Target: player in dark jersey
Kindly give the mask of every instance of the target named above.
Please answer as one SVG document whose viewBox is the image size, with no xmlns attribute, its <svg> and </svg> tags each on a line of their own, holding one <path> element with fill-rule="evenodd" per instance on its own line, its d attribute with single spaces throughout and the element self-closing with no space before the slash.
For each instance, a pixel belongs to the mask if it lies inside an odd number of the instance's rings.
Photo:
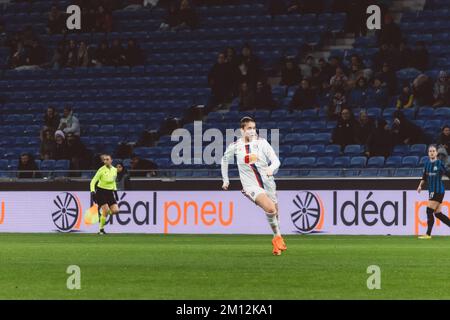
<svg viewBox="0 0 450 320">
<path fill-rule="evenodd" d="M 450 219 L 442 213 L 442 202 L 444 198 L 445 190 L 444 184 L 442 180 L 443 175 L 449 176 L 450 174 L 447 170 L 443 162 L 437 158 L 438 154 L 436 145 L 429 145 L 428 151 L 429 161 L 425 162 L 423 175 L 418 187 L 417 190 L 420 194 L 423 185 L 426 181 L 429 194 L 429 199 L 426 212 L 427 212 L 427 230 L 426 235 L 420 236 L 419 239 L 431 239 L 431 234 L 435 219 L 435 217 L 437 218 L 450 227 Z"/>
</svg>

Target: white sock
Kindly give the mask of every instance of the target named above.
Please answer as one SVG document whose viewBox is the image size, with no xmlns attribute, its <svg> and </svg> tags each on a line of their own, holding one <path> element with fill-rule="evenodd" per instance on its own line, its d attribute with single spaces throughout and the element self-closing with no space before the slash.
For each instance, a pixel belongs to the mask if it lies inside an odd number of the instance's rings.
<svg viewBox="0 0 450 320">
<path fill-rule="evenodd" d="M 281 235 L 279 227 L 278 219 L 277 219 L 276 215 L 271 215 L 267 214 L 267 219 L 271 227 L 274 234 L 274 238 L 275 236 L 279 236 Z"/>
</svg>

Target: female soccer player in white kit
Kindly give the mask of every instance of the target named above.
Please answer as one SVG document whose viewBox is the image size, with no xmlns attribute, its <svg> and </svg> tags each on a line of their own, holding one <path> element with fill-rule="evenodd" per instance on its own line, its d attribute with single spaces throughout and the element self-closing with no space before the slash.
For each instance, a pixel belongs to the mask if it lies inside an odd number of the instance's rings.
<svg viewBox="0 0 450 320">
<path fill-rule="evenodd" d="M 274 234 L 273 242 L 273 255 L 281 255 L 281 252 L 287 249 L 280 232 L 277 195 L 276 194 L 276 186 L 273 175 L 280 165 L 279 160 L 270 144 L 264 139 L 257 136 L 255 121 L 249 117 L 245 117 L 240 121 L 242 137 L 235 142 L 229 145 L 226 150 L 221 162 L 221 167 L 223 182 L 222 189 L 227 190 L 229 186 L 228 169 L 228 164 L 236 156 L 240 179 L 243 187 L 242 193 L 253 201 L 257 205 L 263 209 Z"/>
</svg>

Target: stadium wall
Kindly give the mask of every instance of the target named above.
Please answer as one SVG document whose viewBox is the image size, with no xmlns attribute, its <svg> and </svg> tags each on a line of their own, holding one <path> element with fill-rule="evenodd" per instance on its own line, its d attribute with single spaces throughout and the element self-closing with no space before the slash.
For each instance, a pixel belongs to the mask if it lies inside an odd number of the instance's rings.
<svg viewBox="0 0 450 320">
<path fill-rule="evenodd" d="M 285 234 L 295 234 L 300 235 L 305 233 L 322 234 L 406 235 L 415 235 L 423 233 L 426 227 L 426 191 L 419 194 L 415 191 L 418 179 L 364 180 L 305 180 L 279 180 L 279 207 L 282 229 Z M 122 213 L 108 219 L 107 230 L 112 233 L 212 234 L 266 234 L 270 232 L 261 210 L 240 193 L 238 181 L 234 185 L 234 190 L 226 192 L 218 190 L 218 181 L 209 180 L 199 181 L 178 181 L 174 182 L 150 180 L 133 181 L 133 191 L 119 192 L 120 199 L 119 206 Z M 0 184 L 0 232 L 58 232 L 93 233 L 97 231 L 97 226 L 92 219 L 97 213 L 97 207 L 91 203 L 87 181 L 48 181 L 46 182 L 9 182 Z M 435 235 L 443 234 L 447 231 L 437 220 L 435 228 Z M 449 215 L 450 202 L 444 201 L 443 206 L 443 213 Z"/>
</svg>

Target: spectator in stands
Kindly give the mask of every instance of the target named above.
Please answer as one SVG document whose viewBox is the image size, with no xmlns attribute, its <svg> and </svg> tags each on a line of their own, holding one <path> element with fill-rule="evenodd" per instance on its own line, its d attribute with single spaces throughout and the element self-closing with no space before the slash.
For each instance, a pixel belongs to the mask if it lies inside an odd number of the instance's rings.
<svg viewBox="0 0 450 320">
<path fill-rule="evenodd" d="M 403 86 L 401 94 L 398 96 L 396 104 L 396 108 L 399 109 L 405 109 L 413 107 L 414 103 L 414 95 L 411 90 L 410 86 L 407 84 Z"/>
<path fill-rule="evenodd" d="M 368 86 L 366 78 L 362 76 L 361 76 L 357 79 L 355 87 L 350 91 L 349 98 L 349 106 L 353 108 L 361 108 L 365 106 L 368 93 Z"/>
<path fill-rule="evenodd" d="M 318 69 L 315 65 L 315 61 L 313 56 L 310 55 L 306 58 L 305 63 L 303 66 L 303 74 L 305 78 L 311 78 L 312 76 Z"/>
<path fill-rule="evenodd" d="M 428 69 L 429 61 L 429 54 L 424 42 L 423 41 L 419 41 L 416 43 L 416 47 L 412 54 L 411 61 L 412 59 L 412 67 L 413 67 L 423 72 Z"/>
<path fill-rule="evenodd" d="M 65 66 L 66 52 L 66 50 L 64 42 L 59 42 L 54 52 L 51 60 L 49 63 L 49 67 L 53 69 L 59 69 Z"/>
<path fill-rule="evenodd" d="M 406 144 L 410 145 L 424 142 L 424 137 L 421 128 L 416 125 L 407 119 L 404 115 L 402 111 L 398 110 L 393 114 L 394 119 L 392 127 L 392 130 L 394 134 L 394 139 L 397 144 Z"/>
<path fill-rule="evenodd" d="M 339 89 L 337 90 L 336 90 L 327 108 L 328 118 L 330 120 L 338 120 L 342 115 L 342 110 L 347 109 L 347 105 L 346 96 L 344 91 L 340 89 Z"/>
<path fill-rule="evenodd" d="M 290 111 L 297 110 L 302 110 L 310 108 L 319 108 L 316 91 L 311 88 L 309 80 L 303 79 L 300 85 L 294 94 L 289 106 Z"/>
<path fill-rule="evenodd" d="M 70 159 L 65 139 L 65 135 L 63 131 L 59 130 L 58 129 L 55 133 L 55 149 L 53 157 L 54 160 L 68 160 Z"/>
<path fill-rule="evenodd" d="M 382 156 L 386 158 L 390 156 L 394 145 L 393 140 L 393 135 L 386 120 L 380 119 L 377 127 L 368 138 L 366 146 L 366 156 L 369 157 Z"/>
<path fill-rule="evenodd" d="M 434 86 L 434 97 L 435 101 L 433 105 L 434 106 L 450 106 L 450 79 L 448 76 L 447 72 L 443 71 L 440 71 L 438 78 Z"/>
<path fill-rule="evenodd" d="M 177 15 L 178 21 L 178 25 L 174 28 L 177 29 L 182 29 L 187 28 L 194 29 L 197 27 L 198 23 L 198 19 L 197 15 L 195 11 L 191 6 L 188 0 L 181 0 L 180 7 Z"/>
<path fill-rule="evenodd" d="M 58 114 L 53 106 L 49 106 L 46 111 L 45 115 L 44 116 L 44 130 L 50 130 L 52 134 L 56 131 L 58 127 L 60 122 L 60 118 Z"/>
<path fill-rule="evenodd" d="M 63 131 L 65 135 L 71 133 L 75 135 L 80 136 L 80 124 L 78 119 L 74 114 L 71 106 L 66 106 L 64 109 L 63 117 L 61 118 L 59 126 L 58 125 L 58 130 L 59 130 Z"/>
<path fill-rule="evenodd" d="M 273 98 L 272 93 L 272 89 L 270 85 L 271 84 L 268 84 L 266 80 L 261 80 L 257 82 L 257 85 L 254 97 L 254 104 L 257 109 L 273 109 L 277 106 Z"/>
<path fill-rule="evenodd" d="M 129 39 L 128 42 L 127 48 L 126 48 L 124 53 L 126 60 L 126 65 L 130 66 L 131 67 L 141 65 L 145 64 L 144 63 L 144 55 L 141 48 L 140 47 L 136 42 L 137 41 L 133 39 Z"/>
<path fill-rule="evenodd" d="M 335 74 L 336 68 L 334 67 L 330 64 L 323 58 L 320 58 L 319 61 L 319 76 L 322 82 L 324 81 L 329 82 L 329 81 L 334 74 Z"/>
<path fill-rule="evenodd" d="M 43 65 L 45 63 L 46 59 L 46 51 L 44 47 L 36 40 L 33 40 L 31 47 L 30 46 L 26 52 L 26 56 L 25 61 L 26 65 L 39 67 Z"/>
<path fill-rule="evenodd" d="M 432 80 L 428 76 L 424 74 L 420 74 L 413 82 L 413 92 L 415 99 L 416 104 L 419 106 L 428 106 L 434 104 L 433 89 L 433 84 Z"/>
<path fill-rule="evenodd" d="M 447 151 L 448 154 L 450 150 L 450 126 L 446 125 L 442 128 L 442 129 L 441 133 L 437 140 L 437 144 L 440 145 L 444 146 Z"/>
<path fill-rule="evenodd" d="M 65 25 L 65 21 L 63 13 L 60 11 L 56 5 L 53 5 L 48 15 L 48 22 L 47 27 L 49 35 L 50 34 L 59 34 L 63 32 Z"/>
<path fill-rule="evenodd" d="M 126 64 L 126 60 L 125 51 L 119 39 L 114 39 L 111 46 L 109 55 L 111 64 L 114 66 L 122 66 Z"/>
<path fill-rule="evenodd" d="M 334 90 L 341 89 L 345 89 L 348 79 L 344 72 L 344 70 L 340 67 L 339 66 L 336 70 L 335 74 L 330 80 L 330 84 Z"/>
<path fill-rule="evenodd" d="M 142 9 L 143 4 L 143 0 L 128 0 L 128 5 L 123 9 L 126 10 L 137 10 Z"/>
<path fill-rule="evenodd" d="M 238 96 L 239 90 L 239 81 L 240 77 L 239 64 L 239 58 L 236 53 L 236 50 L 232 47 L 227 47 L 225 50 L 225 55 L 226 61 L 230 69 L 231 76 L 232 80 L 232 93 L 233 97 L 234 97 Z"/>
<path fill-rule="evenodd" d="M 224 53 L 219 53 L 217 61 L 214 65 L 210 70 L 208 76 L 208 84 L 211 89 L 212 93 L 212 104 L 215 106 L 220 105 L 224 103 L 229 101 L 232 95 L 233 89 L 233 70 L 227 61 Z"/>
<path fill-rule="evenodd" d="M 328 80 L 324 80 L 321 84 L 318 89 L 318 96 L 319 106 L 327 106 L 329 105 L 334 94 L 331 89 L 331 87 Z"/>
<path fill-rule="evenodd" d="M 296 65 L 294 60 L 293 59 L 289 59 L 287 60 L 286 60 L 285 64 L 281 72 L 281 78 L 280 85 L 289 87 L 298 85 L 300 82 L 302 78 L 302 73 L 300 68 Z"/>
<path fill-rule="evenodd" d="M 95 52 L 95 57 L 92 62 L 95 66 L 107 66 L 111 64 L 110 50 L 107 41 L 102 41 Z"/>
<path fill-rule="evenodd" d="M 378 34 L 378 43 L 383 44 L 398 46 L 399 44 L 402 40 L 402 33 L 400 27 L 395 22 L 391 14 L 387 13 L 384 17 L 384 22 Z"/>
<path fill-rule="evenodd" d="M 79 45 L 77 56 L 77 66 L 86 67 L 90 66 L 89 65 L 90 60 L 88 50 L 88 48 L 85 42 L 83 41 L 81 41 Z"/>
<path fill-rule="evenodd" d="M 240 111 L 244 111 L 253 109 L 255 106 L 255 96 L 249 86 L 246 82 L 243 82 L 240 87 L 239 100 L 239 107 Z"/>
<path fill-rule="evenodd" d="M 342 150 L 348 145 L 357 143 L 357 133 L 358 125 L 353 116 L 352 112 L 348 109 L 344 108 L 341 112 L 340 118 L 338 119 L 336 127 L 333 131 L 332 136 L 332 143 L 337 144 L 341 146 Z"/>
<path fill-rule="evenodd" d="M 178 16 L 178 9 L 175 3 L 176 2 L 172 2 L 169 7 L 166 15 L 163 20 L 159 28 L 161 30 L 172 30 L 177 26 L 179 21 Z"/>
<path fill-rule="evenodd" d="M 17 177 L 20 179 L 41 178 L 41 173 L 40 175 L 39 170 L 32 155 L 28 153 L 23 153 L 20 157 L 18 166 L 18 170 L 19 172 Z M 27 171 L 28 172 L 23 172 L 23 171 Z"/>
<path fill-rule="evenodd" d="M 65 53 L 65 66 L 68 67 L 76 67 L 78 63 L 77 64 L 78 49 L 75 40 L 70 40 L 69 43 L 68 47 Z"/>
<path fill-rule="evenodd" d="M 70 170 L 79 171 L 88 169 L 90 161 L 90 152 L 82 142 L 79 137 L 71 133 L 66 134 L 67 154 L 70 161 Z M 79 172 L 74 174 L 76 176 L 80 175 Z"/>
<path fill-rule="evenodd" d="M 55 155 L 56 147 L 56 145 L 53 132 L 49 129 L 45 129 L 43 132 L 41 141 L 40 150 L 40 155 L 42 160 L 46 160 L 53 159 Z"/>
<path fill-rule="evenodd" d="M 89 7 L 91 8 L 82 8 L 82 29 L 86 32 L 96 32 L 97 17 L 97 13 L 95 8 L 93 7 Z"/>
<path fill-rule="evenodd" d="M 370 135 L 372 134 L 375 129 L 375 126 L 373 121 L 368 115 L 366 111 L 361 111 L 359 115 L 359 119 L 358 121 L 359 123 L 357 133 L 357 140 L 359 144 L 366 144 Z"/>
<path fill-rule="evenodd" d="M 103 32 L 108 33 L 112 31 L 113 22 L 112 19 L 112 14 L 109 9 L 105 8 L 102 4 L 97 9 L 96 24 L 96 28 L 95 28 L 97 32 Z"/>
<path fill-rule="evenodd" d="M 156 176 L 157 174 L 156 170 L 158 169 L 157 165 L 152 161 L 147 159 L 142 159 L 135 155 L 133 155 L 131 159 L 131 165 L 130 176 L 133 177 L 149 177 Z"/>
<path fill-rule="evenodd" d="M 24 65 L 25 64 L 26 54 L 26 50 L 23 42 L 19 41 L 11 51 L 11 55 L 9 59 L 9 66 L 14 69 Z"/>
<path fill-rule="evenodd" d="M 130 186 L 130 175 L 122 162 L 118 162 L 116 166 L 117 172 L 117 176 L 116 181 L 117 189 L 121 191 L 128 190 Z"/>
<path fill-rule="evenodd" d="M 382 43 L 379 50 L 374 56 L 373 59 L 373 68 L 375 72 L 379 72 L 383 70 L 382 69 L 384 63 L 393 64 L 395 61 L 395 55 L 386 43 Z"/>
<path fill-rule="evenodd" d="M 250 88 L 255 89 L 257 80 L 261 76 L 260 73 L 259 59 L 254 55 L 250 46 L 247 43 L 242 49 L 242 53 L 238 61 L 238 65 L 240 73 L 239 74 L 239 83 L 247 82 Z"/>
<path fill-rule="evenodd" d="M 368 91 L 366 103 L 368 107 L 379 107 L 383 108 L 387 106 L 388 104 L 388 95 L 387 88 L 382 86 L 382 82 L 379 77 L 375 77 L 372 82 L 372 86 L 370 87 Z"/>
<path fill-rule="evenodd" d="M 355 37 L 365 36 L 367 32 L 366 21 L 367 18 L 366 9 L 368 6 L 368 0 L 351 0 L 347 2 L 347 8 L 346 12 L 347 14 L 346 27 L 347 31 L 355 34 Z"/>
<path fill-rule="evenodd" d="M 408 68 L 412 66 L 411 59 L 413 52 L 407 45 L 405 41 L 401 41 L 399 46 L 399 50 L 397 52 L 395 64 L 397 70 Z"/>
<path fill-rule="evenodd" d="M 381 81 L 383 86 L 387 87 L 387 92 L 389 96 L 394 96 L 397 92 L 397 90 L 398 82 L 396 74 L 391 68 L 389 64 L 385 62 L 382 67 L 382 72 L 377 76 Z"/>
</svg>

